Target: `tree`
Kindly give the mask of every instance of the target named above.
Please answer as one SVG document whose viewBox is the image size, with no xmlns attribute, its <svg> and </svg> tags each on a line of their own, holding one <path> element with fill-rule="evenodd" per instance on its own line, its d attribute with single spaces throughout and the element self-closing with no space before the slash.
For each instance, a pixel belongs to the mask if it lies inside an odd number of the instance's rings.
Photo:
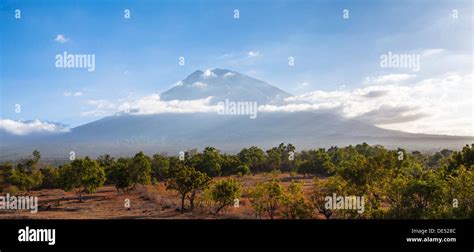
<svg viewBox="0 0 474 252">
<path fill-rule="evenodd" d="M 225 155 L 221 155 L 221 167 L 222 175 L 229 175 L 236 174 L 240 171 L 239 168 L 242 164 L 240 160 L 237 155 L 233 155 L 223 154 Z"/>
<path fill-rule="evenodd" d="M 286 217 L 292 219 L 302 219 L 311 218 L 312 212 L 311 205 L 307 201 L 304 195 L 303 190 L 304 182 L 291 181 L 290 185 L 286 189 L 284 193 L 282 202 L 283 208 L 282 214 Z"/>
<path fill-rule="evenodd" d="M 104 154 L 106 155 L 102 155 L 97 158 L 96 161 L 100 167 L 102 167 L 104 170 L 107 178 L 109 177 L 109 174 L 112 167 L 116 161 L 115 160 L 115 159 L 108 154 Z M 108 184 L 111 182 L 107 179 L 106 182 L 104 183 Z"/>
<path fill-rule="evenodd" d="M 282 161 L 282 154 L 281 150 L 275 147 L 274 148 L 267 150 L 267 165 L 270 170 L 280 170 L 280 168 Z"/>
<path fill-rule="evenodd" d="M 428 170 L 418 177 L 407 177 L 396 180 L 397 183 L 393 183 L 391 190 L 388 192 L 391 205 L 388 214 L 387 212 L 388 217 L 418 219 L 423 218 L 438 218 L 443 215 L 446 196 L 447 182 L 443 180 L 439 174 L 432 170 Z"/>
<path fill-rule="evenodd" d="M 278 152 L 280 152 L 280 158 L 281 162 L 280 165 L 280 170 L 283 171 L 293 171 L 295 170 L 293 166 L 294 160 L 294 154 L 296 149 L 295 146 L 290 143 L 286 145 L 283 143 L 281 143 L 278 147 Z M 290 155 L 291 151 L 293 154 L 293 160 L 290 160 Z"/>
<path fill-rule="evenodd" d="M 95 192 L 98 187 L 102 186 L 106 178 L 105 173 L 103 168 L 99 166 L 95 160 L 92 160 L 88 157 L 81 159 L 75 159 L 70 165 L 68 164 L 62 167 L 60 174 L 60 180 L 62 187 L 65 191 L 75 190 L 79 197 L 79 201 L 82 202 L 82 194 L 85 193 L 89 194 Z"/>
<path fill-rule="evenodd" d="M 257 184 L 254 188 L 249 191 L 249 196 L 250 202 L 255 213 L 258 218 L 262 218 L 264 213 L 269 219 L 274 219 L 277 209 L 282 200 L 283 194 L 283 188 L 280 181 L 273 178 L 271 179 L 273 180 Z"/>
<path fill-rule="evenodd" d="M 221 163 L 222 161 L 220 155 L 220 151 L 213 147 L 206 147 L 203 152 L 201 157 L 202 157 L 201 161 L 196 166 L 198 170 L 204 172 L 208 175 L 213 177 L 214 176 L 219 176 L 222 174 L 221 167 Z"/>
<path fill-rule="evenodd" d="M 149 158 L 143 152 L 139 152 L 132 158 L 120 158 L 112 164 L 107 175 L 109 181 L 114 184 L 118 194 L 121 191 L 125 193 L 129 193 L 134 190 L 135 190 L 138 184 L 144 185 L 150 183 L 151 178 L 152 164 Z M 158 170 L 158 165 L 154 167 Z"/>
<path fill-rule="evenodd" d="M 448 161 L 448 165 L 446 165 L 445 170 L 449 173 L 453 172 L 455 170 L 462 165 L 468 170 L 472 170 L 470 168 L 474 166 L 474 144 L 471 144 L 471 146 L 467 145 L 463 148 L 461 152 L 456 151 L 452 154 L 451 155 Z"/>
<path fill-rule="evenodd" d="M 10 187 L 9 178 L 14 168 L 13 168 L 12 164 L 8 163 L 4 163 L 0 165 L 0 192 L 6 192 L 8 187 Z M 15 185 L 14 187 L 18 190 L 18 189 Z"/>
<path fill-rule="evenodd" d="M 265 152 L 261 149 L 255 146 L 251 146 L 253 147 L 242 149 L 237 155 L 242 163 L 248 165 L 252 172 L 258 171 L 261 170 L 266 158 L 265 156 Z"/>
<path fill-rule="evenodd" d="M 129 166 L 129 170 L 133 189 L 135 189 L 137 184 L 143 184 L 141 185 L 149 184 L 151 179 L 150 175 L 151 171 L 151 163 L 149 157 L 148 157 L 142 152 L 138 152 L 133 158 Z"/>
<path fill-rule="evenodd" d="M 335 168 L 334 165 L 331 161 L 330 155 L 326 153 L 325 149 L 319 148 L 321 149 L 315 150 L 303 151 L 301 155 L 304 161 L 303 160 L 298 169 L 298 172 L 303 173 L 329 175 L 333 172 Z"/>
<path fill-rule="evenodd" d="M 10 184 L 17 186 L 21 191 L 24 191 L 29 192 L 33 189 L 39 187 L 42 183 L 43 176 L 40 171 L 27 171 L 19 169 L 14 169 L 11 173 L 9 179 Z"/>
<path fill-rule="evenodd" d="M 59 186 L 59 178 L 60 174 L 59 173 L 59 169 L 58 169 L 54 167 L 48 167 L 40 169 L 40 171 L 43 177 L 42 181 L 41 188 L 49 189 L 58 188 Z"/>
<path fill-rule="evenodd" d="M 226 180 L 221 180 L 215 183 L 211 190 L 211 197 L 213 201 L 217 203 L 216 215 L 224 208 L 233 203 L 235 199 L 239 199 L 242 191 L 242 183 L 235 179 L 228 179 Z"/>
<path fill-rule="evenodd" d="M 25 191 L 29 192 L 33 189 L 38 188 L 42 183 L 43 175 L 39 170 L 37 166 L 41 156 L 39 151 L 35 150 L 32 154 L 33 156 L 26 159 L 18 163 L 16 168 L 11 170 L 8 178 L 8 182 L 13 185 L 18 187 L 21 191 Z"/>
<path fill-rule="evenodd" d="M 318 213 L 322 214 L 327 218 L 325 219 L 329 219 L 334 215 L 335 211 L 334 209 L 328 209 L 326 206 L 326 197 L 334 194 L 339 195 L 344 195 L 346 192 L 347 182 L 339 176 L 332 176 L 324 180 L 322 179 L 315 178 L 313 184 L 313 194 L 311 199 L 314 209 L 318 211 Z"/>
<path fill-rule="evenodd" d="M 196 171 L 196 169 L 192 167 L 187 166 L 181 162 L 177 166 L 170 170 L 170 176 L 166 183 L 167 190 L 175 190 L 179 193 L 181 200 L 181 212 L 184 212 L 185 208 L 185 203 L 186 197 L 190 202 L 190 209 L 194 209 L 194 201 L 195 197 L 198 192 L 207 188 L 211 180 L 211 178 L 206 174 L 202 172 Z"/>
<path fill-rule="evenodd" d="M 243 164 L 245 165 L 240 165 L 235 169 L 235 173 L 241 176 L 250 175 L 251 173 L 250 169 L 247 165 Z"/>
<path fill-rule="evenodd" d="M 106 169 L 111 167 L 115 160 L 113 156 L 112 158 L 109 154 L 104 154 L 106 155 L 102 155 L 97 158 L 96 161 L 98 164 L 100 166 L 104 168 L 105 171 Z"/>
<path fill-rule="evenodd" d="M 38 150 L 34 150 L 32 154 L 33 156 L 33 161 L 34 163 L 38 163 L 41 157 L 41 155 L 39 151 Z"/>
<path fill-rule="evenodd" d="M 452 202 L 450 207 L 452 215 L 449 217 L 462 218 L 474 218 L 474 170 L 467 170 L 462 164 L 457 170 L 455 174 L 451 175 L 448 179 L 448 186 L 449 190 L 447 200 Z"/>
<path fill-rule="evenodd" d="M 154 154 L 153 157 L 151 164 L 151 174 L 152 178 L 156 180 L 156 181 L 163 180 L 167 179 L 169 175 L 170 160 L 166 157 L 162 155 L 158 154 Z"/>
<path fill-rule="evenodd" d="M 133 188 L 133 183 L 131 173 L 129 168 L 131 161 L 130 159 L 119 158 L 118 161 L 113 163 L 109 171 L 108 175 L 108 179 L 110 183 L 114 184 L 118 194 L 121 191 L 125 193 L 129 193 Z"/>
</svg>

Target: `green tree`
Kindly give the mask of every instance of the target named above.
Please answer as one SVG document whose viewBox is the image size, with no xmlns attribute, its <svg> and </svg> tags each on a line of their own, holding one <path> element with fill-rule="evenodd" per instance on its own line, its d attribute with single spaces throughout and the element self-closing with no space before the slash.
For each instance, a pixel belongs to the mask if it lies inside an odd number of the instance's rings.
<svg viewBox="0 0 474 252">
<path fill-rule="evenodd" d="M 14 168 L 13 167 L 11 163 L 10 163 L 7 162 L 0 165 L 0 192 L 6 192 L 8 187 L 10 187 L 11 186 L 8 180 Z M 17 190 L 19 189 L 15 186 L 15 187 Z"/>
<path fill-rule="evenodd" d="M 282 152 L 280 148 L 274 147 L 274 148 L 267 150 L 267 165 L 269 170 L 280 170 L 282 161 Z"/>
<path fill-rule="evenodd" d="M 283 188 L 280 181 L 273 178 L 271 181 L 269 181 L 257 184 L 254 188 L 249 190 L 249 199 L 253 209 L 256 214 L 257 218 L 262 218 L 265 214 L 268 218 L 272 219 L 276 216 L 276 212 L 283 198 Z"/>
<path fill-rule="evenodd" d="M 223 209 L 233 203 L 235 199 L 239 199 L 241 195 L 242 189 L 242 183 L 235 179 L 228 179 L 226 180 L 221 180 L 215 183 L 211 190 L 211 197 L 213 201 L 217 203 L 216 215 Z"/>
<path fill-rule="evenodd" d="M 40 169 L 40 171 L 43 177 L 42 182 L 41 188 L 50 189 L 56 188 L 60 187 L 59 182 L 59 175 L 60 177 L 59 169 L 54 167 L 48 167 Z"/>
<path fill-rule="evenodd" d="M 212 176 L 220 176 L 222 172 L 221 169 L 221 165 L 222 159 L 221 161 L 220 151 L 213 147 L 206 147 L 203 152 L 202 155 L 202 159 L 200 163 L 196 166 L 198 170 L 206 173 L 207 175 Z"/>
<path fill-rule="evenodd" d="M 336 213 L 336 209 L 327 208 L 327 202 L 326 197 L 331 196 L 334 194 L 342 196 L 346 194 L 348 185 L 346 181 L 339 176 L 335 175 L 323 180 L 323 179 L 314 178 L 313 185 L 313 190 L 311 199 L 314 209 L 319 213 L 325 215 L 326 219 L 330 219 Z"/>
<path fill-rule="evenodd" d="M 245 176 L 246 175 L 251 175 L 251 173 L 250 169 L 247 165 L 243 164 L 245 165 L 240 165 L 235 169 L 235 173 L 239 175 Z"/>
<path fill-rule="evenodd" d="M 197 193 L 207 188 L 211 180 L 211 178 L 206 174 L 202 172 L 197 171 L 195 168 L 187 166 L 184 164 L 180 163 L 175 167 L 170 170 L 170 176 L 167 181 L 166 184 L 168 190 L 175 190 L 179 193 L 181 200 L 181 212 L 185 212 L 185 203 L 186 197 L 190 202 L 190 209 L 194 209 L 194 200 Z"/>
<path fill-rule="evenodd" d="M 245 164 L 249 166 L 252 172 L 259 171 L 263 170 L 262 169 L 266 159 L 265 152 L 261 149 L 255 146 L 251 146 L 253 147 L 242 149 L 237 155 L 242 163 L 243 164 Z"/>
<path fill-rule="evenodd" d="M 228 176 L 229 175 L 237 174 L 240 171 L 239 168 L 242 164 L 240 160 L 237 155 L 233 155 L 223 154 L 225 155 L 221 155 L 221 165 L 222 175 Z"/>
<path fill-rule="evenodd" d="M 106 155 L 102 155 L 97 158 L 96 161 L 100 167 L 102 167 L 104 170 L 107 178 L 105 184 L 109 184 L 112 182 L 108 180 L 111 169 L 115 162 L 116 162 L 114 157 L 112 157 L 108 154 L 104 154 Z"/>
<path fill-rule="evenodd" d="M 82 159 L 75 159 L 70 165 L 68 164 L 62 167 L 60 174 L 60 179 L 62 187 L 65 191 L 75 190 L 79 197 L 79 201 L 82 202 L 82 194 L 85 193 L 89 194 L 95 192 L 97 188 L 103 185 L 106 178 L 104 169 L 98 165 L 96 161 L 89 158 L 90 157 L 86 157 Z"/>
<path fill-rule="evenodd" d="M 111 167 L 107 176 L 110 183 L 114 185 L 118 194 L 121 191 L 125 193 L 131 193 L 134 184 L 132 180 L 132 176 L 130 167 L 131 161 L 130 159 L 119 158 L 117 161 L 113 163 Z"/>
<path fill-rule="evenodd" d="M 290 185 L 286 189 L 284 193 L 282 202 L 283 208 L 282 214 L 287 218 L 294 219 L 304 219 L 311 218 L 312 214 L 312 208 L 310 204 L 306 199 L 304 195 L 303 190 L 304 182 L 291 181 Z"/>
<path fill-rule="evenodd" d="M 42 180 L 43 176 L 40 171 L 27 171 L 19 169 L 14 169 L 11 173 L 9 179 L 10 184 L 17 186 L 21 191 L 24 191 L 29 192 L 33 189 L 37 188 L 42 184 Z"/>
<path fill-rule="evenodd" d="M 432 218 L 438 218 L 444 215 L 446 204 L 446 196 L 447 184 L 445 180 L 441 179 L 441 176 L 434 171 L 428 170 L 418 177 L 404 178 L 393 181 L 392 188 L 389 192 L 389 197 L 391 205 L 387 214 L 388 217 L 417 219 Z"/>
<path fill-rule="evenodd" d="M 474 167 L 474 144 L 471 144 L 471 146 L 467 145 L 459 152 L 457 151 L 451 154 L 451 155 L 445 168 L 448 174 L 452 172 L 462 165 L 467 169 L 470 170 Z"/>
<path fill-rule="evenodd" d="M 170 164 L 170 160 L 166 157 L 164 155 L 156 154 L 153 157 L 151 165 L 151 177 L 158 181 L 167 179 L 169 175 Z"/>
<path fill-rule="evenodd" d="M 315 150 L 303 151 L 301 155 L 303 160 L 298 168 L 298 172 L 303 173 L 329 175 L 333 172 L 335 168 L 333 162 L 332 164 L 330 155 L 326 153 L 325 149 L 319 148 L 321 149 Z"/>
<path fill-rule="evenodd" d="M 41 186 L 42 182 L 43 176 L 38 167 L 39 159 L 40 161 L 41 156 L 39 151 L 35 150 L 32 154 L 32 156 L 18 163 L 16 169 L 11 170 L 8 178 L 8 182 L 13 185 L 18 187 L 22 191 L 30 192 L 32 190 Z"/>
<path fill-rule="evenodd" d="M 132 185 L 133 189 L 135 189 L 138 184 L 144 185 L 149 184 L 151 179 L 150 175 L 151 171 L 151 163 L 150 158 L 146 156 L 143 152 L 139 151 L 141 152 L 138 153 L 133 157 L 129 166 L 129 172 L 131 177 Z"/>
<path fill-rule="evenodd" d="M 474 219 L 474 170 L 468 170 L 462 165 L 456 170 L 455 174 L 450 175 L 448 179 L 448 194 L 447 201 L 452 203 L 450 207 L 452 215 L 449 217 L 462 218 L 467 218 Z"/>
</svg>

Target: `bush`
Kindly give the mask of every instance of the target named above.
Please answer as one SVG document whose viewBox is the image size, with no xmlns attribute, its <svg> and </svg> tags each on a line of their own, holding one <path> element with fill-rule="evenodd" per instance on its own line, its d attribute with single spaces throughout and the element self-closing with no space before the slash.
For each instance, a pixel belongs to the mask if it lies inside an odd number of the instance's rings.
<svg viewBox="0 0 474 252">
<path fill-rule="evenodd" d="M 253 188 L 248 191 L 250 203 L 256 215 L 256 217 L 261 219 L 265 214 L 269 219 L 274 219 L 277 209 L 283 198 L 283 188 L 280 182 L 275 179 L 273 179 L 270 181 L 258 184 Z"/>
<path fill-rule="evenodd" d="M 326 196 L 332 195 L 334 193 L 338 195 L 346 195 L 347 182 L 339 176 L 333 176 L 324 180 L 315 178 L 313 184 L 313 190 L 311 200 L 314 209 L 319 213 L 325 215 L 326 219 L 330 219 L 334 214 L 336 210 L 326 208 Z"/>
<path fill-rule="evenodd" d="M 240 176 L 251 175 L 251 173 L 250 169 L 248 165 L 241 165 L 237 167 L 235 171 L 236 173 L 242 175 Z"/>
<path fill-rule="evenodd" d="M 34 157 L 30 157 L 18 163 L 15 169 L 10 169 L 8 173 L 8 182 L 13 185 L 17 186 L 21 191 L 25 191 L 30 192 L 30 190 L 37 188 L 42 184 L 43 175 L 41 173 L 37 168 L 37 165 L 41 156 L 39 151 L 35 150 L 32 155 Z"/>
<path fill-rule="evenodd" d="M 310 205 L 305 198 L 303 191 L 304 182 L 300 182 L 292 181 L 288 187 L 285 191 L 282 202 L 284 209 L 281 213 L 286 217 L 292 219 L 304 219 L 311 218 L 312 214 L 312 210 Z"/>
<path fill-rule="evenodd" d="M 216 215 L 224 208 L 233 203 L 235 199 L 239 199 L 242 191 L 242 186 L 241 182 L 235 179 L 226 179 L 228 180 L 223 180 L 216 182 L 211 191 L 212 200 L 217 203 Z"/>
<path fill-rule="evenodd" d="M 18 187 L 11 185 L 7 186 L 7 187 L 3 189 L 3 191 L 5 194 L 16 195 L 19 191 Z"/>
<path fill-rule="evenodd" d="M 18 169 L 13 169 L 9 178 L 9 182 L 13 185 L 17 186 L 21 191 L 25 191 L 29 192 L 33 189 L 35 189 L 39 187 L 42 183 L 43 176 L 40 171 L 27 171 L 20 169 L 16 168 Z"/>
<path fill-rule="evenodd" d="M 60 187 L 59 180 L 59 178 L 60 174 L 58 169 L 53 167 L 46 167 L 48 168 L 40 169 L 42 176 L 43 176 L 41 188 L 47 189 L 51 189 Z"/>
</svg>

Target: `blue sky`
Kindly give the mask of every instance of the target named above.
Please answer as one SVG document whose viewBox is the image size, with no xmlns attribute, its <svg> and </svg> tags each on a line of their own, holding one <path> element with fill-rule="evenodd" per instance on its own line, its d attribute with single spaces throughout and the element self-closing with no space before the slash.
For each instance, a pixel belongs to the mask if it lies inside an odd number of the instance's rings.
<svg viewBox="0 0 474 252">
<path fill-rule="evenodd" d="M 380 55 L 388 52 L 425 54 L 428 50 L 443 50 L 441 56 L 424 65 L 412 81 L 416 83 L 454 73 L 462 77 L 472 72 L 472 51 L 472 1 L 322 1 L 318 0 L 290 1 L 265 0 L 215 1 L 208 0 L 138 1 L 6 1 L 0 2 L 1 62 L 1 118 L 15 120 L 40 120 L 63 123 L 73 127 L 99 119 L 100 115 L 85 115 L 95 101 L 105 101 L 116 104 L 126 100 L 135 99 L 154 93 L 161 93 L 197 69 L 224 68 L 250 75 L 274 85 L 292 94 L 304 97 L 314 91 L 331 92 L 339 90 L 352 90 L 368 86 L 367 81 L 389 74 L 414 74 L 403 69 L 380 69 Z M 82 69 L 63 69 L 55 67 L 55 55 L 64 52 L 96 55 L 96 68 L 93 73 Z M 123 9 L 131 9 L 131 19 L 123 19 Z M 290 56 L 295 57 L 295 67 L 288 67 L 287 62 Z M 349 19 L 342 19 L 342 9 L 349 9 Z M 185 56 L 186 66 L 178 66 L 179 56 Z M 459 11 L 459 18 L 455 20 L 451 17 L 453 8 Z M 240 19 L 233 19 L 233 9 L 240 10 Z M 15 113 L 15 104 L 22 104 L 22 113 Z M 15 19 L 15 9 L 21 9 L 21 19 Z M 61 34 L 67 41 L 61 43 L 54 39 Z"/>
</svg>

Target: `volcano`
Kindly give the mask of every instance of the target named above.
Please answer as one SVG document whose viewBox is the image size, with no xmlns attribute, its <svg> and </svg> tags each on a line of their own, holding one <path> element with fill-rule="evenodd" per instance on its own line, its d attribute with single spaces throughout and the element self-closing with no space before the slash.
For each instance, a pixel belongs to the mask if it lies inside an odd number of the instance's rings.
<svg viewBox="0 0 474 252">
<path fill-rule="evenodd" d="M 282 143 L 292 143 L 300 150 L 304 149 L 335 146 L 342 146 L 366 142 L 370 144 L 380 144 L 390 148 L 402 147 L 407 149 L 426 150 L 439 150 L 443 148 L 459 149 L 466 144 L 473 141 L 473 137 L 468 137 L 416 134 L 384 129 L 375 126 L 363 121 L 345 118 L 332 111 L 260 112 L 254 119 L 247 116 L 231 116 L 221 115 L 210 109 L 210 111 L 181 113 L 176 112 L 148 113 L 121 112 L 71 129 L 59 134 L 14 136 L 2 131 L 1 159 L 12 159 L 27 155 L 37 148 L 45 158 L 68 158 L 71 150 L 80 156 L 88 155 L 94 157 L 106 153 L 113 155 L 131 155 L 139 151 L 150 153 L 167 153 L 172 155 L 184 150 L 213 146 L 225 152 L 236 152 L 245 147 L 256 146 L 266 149 Z M 158 96 L 162 101 L 173 102 L 208 99 L 208 105 L 212 107 L 224 101 L 250 101 L 260 105 L 283 105 L 292 95 L 265 82 L 234 71 L 223 69 L 214 69 L 210 70 L 197 70 Z"/>
</svg>

